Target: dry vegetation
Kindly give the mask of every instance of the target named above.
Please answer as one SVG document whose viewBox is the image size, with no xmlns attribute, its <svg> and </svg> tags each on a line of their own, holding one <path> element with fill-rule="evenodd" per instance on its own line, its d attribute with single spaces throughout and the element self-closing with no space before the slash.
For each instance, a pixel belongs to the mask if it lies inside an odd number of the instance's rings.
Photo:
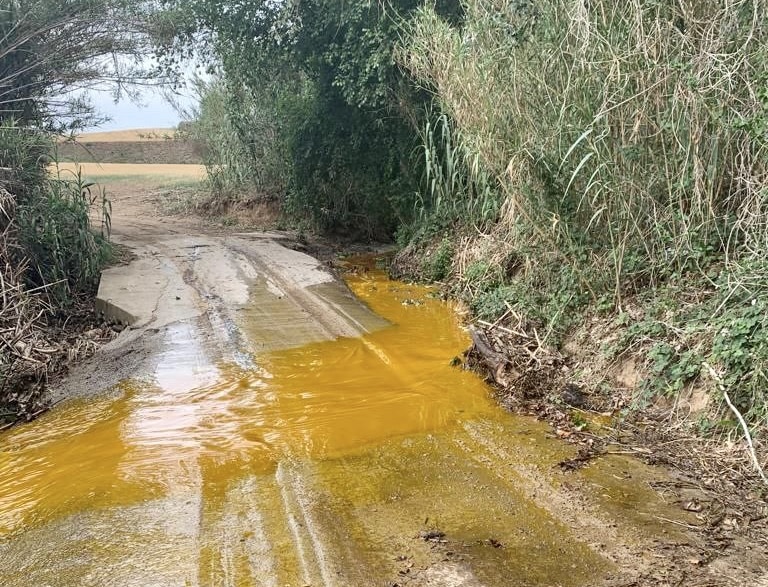
<svg viewBox="0 0 768 587">
<path fill-rule="evenodd" d="M 426 7 L 412 25 L 400 61 L 433 90 L 445 116 L 424 135 L 430 182 L 415 240 L 428 243 L 419 268 L 430 278 L 449 279 L 483 320 L 494 322 L 511 306 L 535 326 L 543 342 L 556 348 L 594 312 L 622 324 L 624 334 L 605 352 L 615 356 L 630 350 L 641 355 L 649 379 L 638 392 L 642 396 L 674 396 L 697 380 L 708 386 L 714 399 L 709 418 L 729 420 L 734 414 L 722 401 L 728 396 L 759 434 L 767 421 L 768 326 L 765 319 L 767 276 L 768 110 L 765 3 L 761 1 L 658 3 L 560 0 L 541 4 L 468 0 L 464 27 L 453 26 Z M 489 222 L 487 208 L 496 209 Z"/>
<path fill-rule="evenodd" d="M 396 264 L 396 271 L 442 282 L 452 295 L 465 299 L 475 314 L 474 346 L 467 362 L 484 372 L 504 406 L 549 420 L 556 435 L 581 446 L 579 457 L 563 467 L 579 467 L 601 453 L 621 452 L 678 470 L 674 494 L 693 489 L 706 497 L 695 502 L 679 501 L 700 520 L 696 527 L 706 548 L 686 555 L 671 575 L 662 572 L 647 584 L 723 585 L 749 566 L 751 550 L 767 550 L 768 386 L 768 114 L 767 5 L 764 1 L 588 2 L 561 0 L 545 3 L 467 0 L 465 25 L 457 28 L 426 7 L 413 23 L 399 59 L 435 96 L 442 113 L 423 133 L 427 178 L 419 219 L 401 235 L 408 244 Z M 723 569 L 722 582 L 701 570 L 730 558 L 739 569 Z M 752 567 L 753 577 L 765 572 Z"/>
<path fill-rule="evenodd" d="M 20 418 L 31 419 L 50 407 L 44 400 L 43 394 L 50 376 L 59 373 L 70 363 L 92 355 L 101 343 L 112 338 L 114 331 L 89 311 L 89 307 L 72 308 L 65 319 L 57 315 L 55 302 L 50 299 L 47 290 L 52 284 L 35 287 L 28 286 L 29 262 L 19 242 L 19 229 L 16 223 L 16 198 L 7 191 L 0 188 L 0 289 L 0 407 L 0 430 L 11 425 Z"/>
</svg>

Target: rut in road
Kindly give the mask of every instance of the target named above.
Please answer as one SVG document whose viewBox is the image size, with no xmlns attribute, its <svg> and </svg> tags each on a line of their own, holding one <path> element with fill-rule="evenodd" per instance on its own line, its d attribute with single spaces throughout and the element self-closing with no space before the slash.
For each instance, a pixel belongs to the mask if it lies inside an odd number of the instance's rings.
<svg viewBox="0 0 768 587">
<path fill-rule="evenodd" d="M 484 383 L 473 374 L 449 365 L 470 343 L 453 310 L 426 288 L 393 282 L 372 267 L 347 278 L 353 293 L 313 258 L 285 247 L 280 234 L 165 236 L 124 234 L 138 255 L 129 266 L 108 271 L 101 296 L 105 309 L 129 317 L 134 326 L 66 383 L 66 387 L 96 388 L 110 393 L 72 402 L 0 438 L 0 584 L 7 586 L 285 586 L 564 586 L 625 584 L 653 563 L 643 557 L 645 545 L 658 538 L 688 540 L 678 525 L 663 525 L 658 518 L 685 519 L 659 498 L 646 484 L 661 474 L 619 457 L 599 462 L 591 472 L 563 474 L 555 463 L 573 454 L 572 448 L 548 437 L 544 425 L 505 413 L 494 404 Z"/>
</svg>

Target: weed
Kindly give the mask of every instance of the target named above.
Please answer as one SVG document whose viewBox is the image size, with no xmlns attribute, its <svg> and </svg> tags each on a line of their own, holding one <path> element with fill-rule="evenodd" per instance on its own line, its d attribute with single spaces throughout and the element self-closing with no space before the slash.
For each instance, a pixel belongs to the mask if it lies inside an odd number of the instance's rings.
<svg viewBox="0 0 768 587">
<path fill-rule="evenodd" d="M 517 289 L 513 286 L 503 286 L 492 287 L 479 293 L 471 298 L 470 306 L 474 314 L 480 318 L 486 320 L 495 320 L 506 312 L 509 304 L 518 302 Z"/>
<path fill-rule="evenodd" d="M 110 258 L 111 250 L 108 241 L 111 229 L 111 204 L 104 191 L 93 184 L 84 181 L 78 173 L 73 179 L 55 178 L 46 180 L 34 188 L 17 210 L 17 222 L 20 242 L 32 270 L 28 276 L 31 286 L 45 286 L 50 296 L 61 306 L 66 305 L 77 293 L 94 291 L 104 263 Z M 100 233 L 93 232 L 90 214 L 96 204 L 99 212 Z"/>
<path fill-rule="evenodd" d="M 440 114 L 434 122 L 428 118 L 422 132 L 422 144 L 420 149 L 424 173 L 421 190 L 414 201 L 414 221 L 398 233 L 398 243 L 416 238 L 427 240 L 436 234 L 454 226 L 473 226 L 481 230 L 490 226 L 498 219 L 501 202 L 501 195 L 497 187 L 465 144 L 446 114 Z"/>
<path fill-rule="evenodd" d="M 768 119 L 767 62 L 768 21 L 759 17 L 764 3 L 702 1 L 671 3 L 599 0 L 578 6 L 566 0 L 544 3 L 512 2 L 502 10 L 489 0 L 467 0 L 461 26 L 442 18 L 427 5 L 408 26 L 400 61 L 422 84 L 434 90 L 438 107 L 445 115 L 423 132 L 428 179 L 421 209 L 429 212 L 420 224 L 450 227 L 481 217 L 463 202 L 476 202 L 483 181 L 503 197 L 493 221 L 478 225 L 476 241 L 494 242 L 495 251 L 469 242 L 463 247 L 460 280 L 475 312 L 490 319 L 513 308 L 541 327 L 553 343 L 591 307 L 605 314 L 616 310 L 624 323 L 624 333 L 609 351 L 616 354 L 630 348 L 647 351 L 651 377 L 645 392 L 675 394 L 699 377 L 702 361 L 716 365 L 740 409 L 755 421 L 768 421 L 768 351 L 766 322 L 768 195 L 765 185 Z M 512 249 L 525 269 L 513 278 L 487 274 L 482 263 Z M 643 317 L 628 321 L 624 303 L 631 296 L 642 304 Z"/>
<path fill-rule="evenodd" d="M 454 249 L 452 243 L 448 238 L 444 238 L 430 254 L 424 258 L 421 267 L 421 272 L 423 277 L 431 281 L 443 281 L 451 272 Z"/>
<path fill-rule="evenodd" d="M 468 265 L 462 277 L 469 285 L 477 287 L 479 291 L 484 292 L 492 290 L 502 286 L 504 281 L 501 268 L 500 266 L 492 264 L 486 260 L 476 260 Z"/>
<path fill-rule="evenodd" d="M 646 380 L 645 384 L 654 392 L 669 395 L 677 394 L 692 380 L 701 372 L 702 358 L 695 350 L 689 350 L 679 351 L 666 342 L 657 342 L 648 353 L 648 359 L 650 363 L 650 371 L 653 377 Z"/>
<path fill-rule="evenodd" d="M 588 430 L 589 424 L 588 420 L 584 416 L 584 415 L 576 411 L 570 411 L 569 418 L 575 430 L 580 431 Z"/>
</svg>

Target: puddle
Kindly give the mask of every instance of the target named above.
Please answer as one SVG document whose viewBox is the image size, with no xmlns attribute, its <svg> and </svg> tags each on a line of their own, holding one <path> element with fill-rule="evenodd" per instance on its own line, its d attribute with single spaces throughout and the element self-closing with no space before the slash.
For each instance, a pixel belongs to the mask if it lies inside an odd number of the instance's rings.
<svg viewBox="0 0 768 587">
<path fill-rule="evenodd" d="M 361 568 L 361 578 L 372 570 L 395 577 L 406 560 L 426 577 L 443 573 L 463 574 L 471 566 L 474 579 L 488 585 L 584 585 L 611 566 L 517 488 L 512 464 L 550 468 L 571 449 L 546 437 L 546 429 L 533 421 L 504 414 L 492 401 L 482 380 L 450 364 L 470 344 L 451 307 L 435 298 L 429 288 L 390 281 L 374 269 L 351 276 L 348 283 L 357 296 L 391 324 L 368 335 L 256 354 L 249 369 L 232 363 L 210 364 L 193 325 L 184 322 L 169 330 L 170 343 L 149 383 L 126 382 L 121 398 L 72 403 L 0 436 L 0 546 L 20 536 L 17 557 L 24 559 L 24 535 L 33 538 L 73 514 L 131 520 L 137 509 L 178 512 L 178 524 L 189 519 L 178 554 L 195 558 L 177 584 L 216 584 L 217 569 L 243 548 L 234 569 L 272 568 L 276 578 L 267 584 L 296 584 L 314 576 L 305 551 L 314 550 L 319 576 L 334 577 L 330 560 L 341 560 L 345 569 Z M 130 555 L 115 544 L 110 534 L 92 530 L 105 558 L 97 564 L 121 566 Z M 651 498 L 644 493 L 624 491 L 612 476 L 606 495 L 634 502 Z M 437 527 L 448 536 L 444 545 L 419 540 L 419 532 Z M 49 556 L 27 563 L 32 575 L 53 564 L 55 546 Z M 302 531 L 311 533 L 309 546 L 301 547 Z M 0 582 L 20 577 L 0 572 Z M 253 331 L 254 324 L 238 324 L 243 332 Z M 145 552 L 153 548 L 132 536 Z M 174 565 L 158 562 L 164 573 Z M 173 548 L 169 533 L 163 548 Z"/>
</svg>

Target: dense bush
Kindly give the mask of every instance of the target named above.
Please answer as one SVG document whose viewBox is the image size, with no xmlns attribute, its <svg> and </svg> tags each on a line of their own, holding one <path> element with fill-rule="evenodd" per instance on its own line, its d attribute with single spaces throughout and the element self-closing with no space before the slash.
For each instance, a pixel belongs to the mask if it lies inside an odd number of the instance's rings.
<svg viewBox="0 0 768 587">
<path fill-rule="evenodd" d="M 281 198 L 287 192 L 290 175 L 290 161 L 285 129 L 294 111 L 300 110 L 304 99 L 302 86 L 287 87 L 283 84 L 265 84 L 257 88 L 251 88 L 234 80 L 218 77 L 211 81 L 195 80 L 195 88 L 198 99 L 198 106 L 187 114 L 189 119 L 180 130 L 187 137 L 200 147 L 203 161 L 208 171 L 211 194 L 209 204 L 216 207 L 224 207 L 231 204 L 247 204 L 254 201 Z"/>
<path fill-rule="evenodd" d="M 30 266 L 27 278 L 30 286 L 45 287 L 50 297 L 59 305 L 65 305 L 80 293 L 93 294 L 97 287 L 102 268 L 111 256 L 111 248 L 108 241 L 111 208 L 104 191 L 91 184 L 83 182 L 82 177 L 70 178 L 59 177 L 48 180 L 35 188 L 17 208 L 16 223 L 18 227 L 19 243 Z M 101 226 L 92 226 L 92 208 Z"/>
<path fill-rule="evenodd" d="M 454 28 L 426 7 L 413 26 L 403 59 L 415 76 L 429 83 L 458 129 L 466 149 L 480 159 L 481 167 L 496 177 L 505 197 L 509 223 L 526 223 L 531 236 L 564 253 L 586 247 L 602 253 L 594 261 L 616 273 L 616 285 L 640 277 L 646 282 L 672 270 L 683 270 L 703 246 L 737 253 L 742 245 L 757 253 L 764 250 L 766 149 L 768 117 L 768 65 L 765 59 L 768 25 L 762 17 L 763 2 L 697 2 L 665 3 L 634 0 L 626 3 L 557 1 L 548 3 L 467 1 L 465 28 Z"/>
<path fill-rule="evenodd" d="M 100 0 L 34 1 L 0 0 L 0 186 L 6 202 L 13 198 L 13 206 L 5 211 L 4 225 L 14 228 L 2 251 L 2 262 L 27 269 L 23 274 L 26 284 L 50 295 L 54 306 L 67 304 L 78 292 L 93 290 L 107 251 L 104 238 L 109 232 L 109 205 L 103 193 L 84 183 L 81 178 L 52 178 L 50 165 L 55 151 L 54 133 L 76 128 L 94 119 L 94 112 L 79 98 L 69 98 L 73 91 L 101 82 L 119 82 L 124 89 L 132 82 L 145 81 L 154 74 L 137 59 L 147 53 L 152 20 L 147 17 L 156 9 L 151 3 L 122 0 Z M 89 215 L 93 204 L 99 209 L 97 234 L 92 231 Z"/>
<path fill-rule="evenodd" d="M 67 305 L 77 294 L 95 291 L 102 266 L 110 255 L 109 240 L 111 209 L 103 191 L 78 176 L 51 176 L 50 164 L 53 143 L 50 135 L 34 128 L 23 128 L 7 120 L 0 128 L 0 167 L 7 170 L 0 186 L 15 201 L 11 211 L 7 212 L 4 220 L 14 226 L 14 239 L 8 240 L 0 253 L 0 259 L 6 263 L 28 266 L 24 274 L 27 287 L 44 289 L 51 301 L 58 305 Z M 98 222 L 100 226 L 92 226 L 92 218 Z"/>
<path fill-rule="evenodd" d="M 558 343 L 586 309 L 624 313 L 628 296 L 689 286 L 705 290 L 710 323 L 735 319 L 746 325 L 737 337 L 763 373 L 764 324 L 750 313 L 768 285 L 762 262 L 768 252 L 768 32 L 767 0 L 697 1 L 470 0 L 422 5 L 406 0 L 388 4 L 323 0 L 296 3 L 228 3 L 223 0 L 201 0 L 188 4 L 169 1 L 183 14 L 189 40 L 208 30 L 209 47 L 220 64 L 229 103 L 250 106 L 226 112 L 246 168 L 261 178 L 264 162 L 278 161 L 285 165 L 284 181 L 262 184 L 280 194 L 287 214 L 326 231 L 363 236 L 387 236 L 399 227 L 399 243 L 423 242 L 421 271 L 434 279 L 453 278 L 476 312 L 489 319 L 512 308 L 537 324 L 543 342 Z M 766 397 L 756 392 L 761 381 L 745 374 L 734 342 L 698 321 L 696 352 L 670 335 L 654 335 L 659 345 L 649 358 L 660 385 L 680 389 L 704 362 L 715 365 L 746 411 L 757 414 Z M 274 88 L 302 97 L 288 108 Z M 240 170 L 222 155 L 219 169 Z M 673 325 L 686 319 L 681 312 L 668 318 Z M 747 309 L 744 299 L 758 300 Z"/>
<path fill-rule="evenodd" d="M 514 255 L 524 260 L 514 275 L 481 290 L 472 306 L 487 317 L 511 304 L 543 325 L 550 340 L 557 341 L 586 307 L 623 310 L 625 296 L 676 283 L 681 296 L 686 284 L 710 291 L 697 320 L 687 324 L 698 350 L 673 340 L 658 347 L 652 357 L 658 384 L 671 380 L 676 389 L 698 373 L 704 359 L 717 366 L 746 411 L 761 412 L 767 395 L 754 392 L 764 381 L 746 373 L 735 359 L 749 355 L 754 375 L 766 372 L 762 348 L 767 337 L 762 320 L 748 319 L 768 284 L 762 262 L 768 252 L 768 80 L 766 3 L 760 0 L 728 2 L 631 0 L 627 2 L 593 1 L 465 0 L 463 26 L 455 26 L 426 5 L 412 22 L 398 57 L 419 82 L 432 89 L 440 107 L 450 121 L 452 135 L 470 176 L 441 192 L 440 200 L 464 201 L 467 184 L 489 185 L 502 201 L 498 224 L 482 226 L 480 239 L 468 239 L 460 258 L 501 259 Z M 723 325 L 741 314 L 745 330 L 739 336 L 740 351 L 707 324 Z M 685 324 L 684 311 L 667 313 L 669 324 Z M 449 204 L 425 206 L 428 216 Z M 673 339 L 671 328 L 656 340 Z M 473 217 L 456 213 L 457 220 Z"/>
<path fill-rule="evenodd" d="M 244 164 L 227 163 L 224 157 L 211 163 L 220 169 L 263 168 L 265 147 L 268 160 L 281 161 L 287 182 L 265 186 L 282 200 L 288 220 L 309 223 L 318 230 L 361 238 L 390 238 L 399 224 L 411 219 L 423 171 L 422 158 L 418 156 L 419 134 L 431 96 L 412 85 L 394 61 L 394 50 L 401 33 L 401 23 L 418 5 L 412 0 L 400 0 L 394 4 L 321 0 L 291 4 L 251 3 L 234 6 L 219 0 L 202 0 L 194 3 L 166 2 L 173 6 L 180 29 L 177 37 L 194 44 L 205 38 L 221 72 L 226 101 L 238 106 L 227 110 L 225 123 L 236 130 L 238 148 L 234 150 Z M 454 21 L 461 9 L 453 2 L 442 2 L 438 9 Z M 258 176 L 248 180 L 261 190 Z"/>
</svg>

